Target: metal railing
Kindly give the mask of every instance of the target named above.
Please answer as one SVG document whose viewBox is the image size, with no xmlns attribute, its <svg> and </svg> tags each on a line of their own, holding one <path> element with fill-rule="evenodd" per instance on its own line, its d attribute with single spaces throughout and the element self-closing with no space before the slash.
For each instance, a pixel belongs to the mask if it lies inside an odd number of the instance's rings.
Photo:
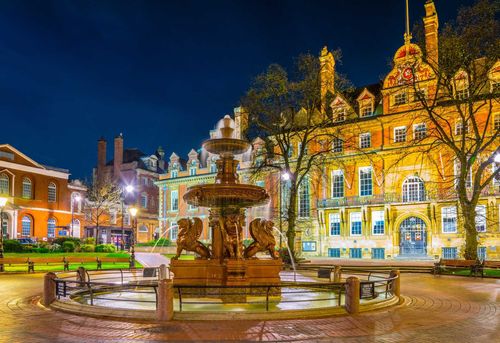
<svg viewBox="0 0 500 343">
<path fill-rule="evenodd" d="M 312 282 L 282 282 L 278 284 L 244 285 L 225 286 L 221 285 L 173 285 L 174 293 L 177 298 L 175 304 L 179 312 L 186 311 L 200 311 L 225 310 L 225 306 L 238 306 L 245 305 L 252 311 L 265 311 L 295 309 L 325 308 L 340 307 L 345 305 L 346 288 L 346 281 L 337 282 L 321 281 Z M 84 279 L 76 272 L 65 272 L 59 273 L 54 281 L 56 285 L 56 297 L 70 299 L 93 306 L 104 302 L 113 302 L 111 307 L 119 309 L 130 309 L 138 306 L 143 309 L 158 308 L 158 277 L 144 277 L 141 270 L 120 270 L 103 271 L 85 271 Z M 398 277 L 390 277 L 386 271 L 351 269 L 342 269 L 343 276 L 357 276 L 360 280 L 360 297 L 361 301 L 376 299 L 387 299 L 394 296 L 394 280 Z M 316 268 L 309 268 L 308 272 L 313 272 Z"/>
</svg>

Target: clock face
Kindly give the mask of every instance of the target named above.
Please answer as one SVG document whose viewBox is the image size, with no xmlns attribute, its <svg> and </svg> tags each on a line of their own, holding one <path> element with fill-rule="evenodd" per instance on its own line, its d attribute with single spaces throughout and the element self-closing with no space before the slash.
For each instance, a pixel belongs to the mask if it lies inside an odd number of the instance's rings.
<svg viewBox="0 0 500 343">
<path fill-rule="evenodd" d="M 412 79 L 413 73 L 412 74 L 412 69 L 409 67 L 408 67 L 404 69 L 402 75 L 404 79 L 408 80 Z"/>
</svg>

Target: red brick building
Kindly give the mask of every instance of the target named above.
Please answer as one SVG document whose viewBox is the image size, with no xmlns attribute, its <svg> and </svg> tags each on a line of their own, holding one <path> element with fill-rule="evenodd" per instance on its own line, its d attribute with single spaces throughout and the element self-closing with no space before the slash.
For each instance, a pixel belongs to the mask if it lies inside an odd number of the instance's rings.
<svg viewBox="0 0 500 343">
<path fill-rule="evenodd" d="M 0 149 L 0 196 L 9 198 L 7 204 L 3 210 L 3 227 L 4 237 L 11 238 L 33 238 L 39 241 L 49 241 L 60 236 L 81 236 L 80 226 L 83 219 L 81 203 L 76 199 L 83 199 L 86 189 L 79 181 L 69 182 L 69 170 L 51 167 L 38 163 L 9 144 L 1 144 Z M 73 217 L 73 226 L 70 224 Z"/>
</svg>

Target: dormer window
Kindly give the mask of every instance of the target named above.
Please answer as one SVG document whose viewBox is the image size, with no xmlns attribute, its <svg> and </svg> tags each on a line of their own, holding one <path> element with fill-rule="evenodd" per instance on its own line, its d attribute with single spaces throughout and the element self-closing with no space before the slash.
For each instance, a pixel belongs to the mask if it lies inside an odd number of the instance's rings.
<svg viewBox="0 0 500 343">
<path fill-rule="evenodd" d="M 178 171 L 176 170 L 171 170 L 170 175 L 171 173 L 171 178 L 177 178 L 178 176 Z"/>
<path fill-rule="evenodd" d="M 372 116 L 373 114 L 373 106 L 370 102 L 370 104 L 364 105 L 361 109 L 360 111 L 361 117 L 365 117 Z"/>
<path fill-rule="evenodd" d="M 336 122 L 341 122 L 346 120 L 346 110 L 345 106 L 338 106 L 333 109 L 333 121 Z"/>
<path fill-rule="evenodd" d="M 461 135 L 465 133 L 468 133 L 468 126 L 466 122 L 465 126 L 462 121 L 457 121 L 455 125 L 455 135 Z"/>
<path fill-rule="evenodd" d="M 394 95 L 394 105 L 402 105 L 407 103 L 408 102 L 407 93 L 405 92 L 401 92 Z"/>
<path fill-rule="evenodd" d="M 455 99 L 460 100 L 464 100 L 468 98 L 470 94 L 469 93 L 469 84 L 468 75 L 467 73 L 463 71 L 459 71 L 455 76 L 454 81 L 454 85 Z"/>
</svg>

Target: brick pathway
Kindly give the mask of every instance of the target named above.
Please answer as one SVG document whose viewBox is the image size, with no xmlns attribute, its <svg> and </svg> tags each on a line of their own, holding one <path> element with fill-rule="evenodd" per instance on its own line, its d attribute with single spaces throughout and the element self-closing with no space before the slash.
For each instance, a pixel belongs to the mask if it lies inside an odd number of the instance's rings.
<svg viewBox="0 0 500 343">
<path fill-rule="evenodd" d="M 42 275 L 0 275 L 0 343 L 47 342 L 134 342 L 230 341 L 349 342 L 500 342 L 500 280 L 440 276 L 403 274 L 402 289 L 406 301 L 403 305 L 389 309 L 357 315 L 316 319 L 271 321 L 196 321 L 172 322 L 167 324 L 126 322 L 75 316 L 44 309 L 36 305 L 37 295 L 41 290 Z"/>
</svg>

